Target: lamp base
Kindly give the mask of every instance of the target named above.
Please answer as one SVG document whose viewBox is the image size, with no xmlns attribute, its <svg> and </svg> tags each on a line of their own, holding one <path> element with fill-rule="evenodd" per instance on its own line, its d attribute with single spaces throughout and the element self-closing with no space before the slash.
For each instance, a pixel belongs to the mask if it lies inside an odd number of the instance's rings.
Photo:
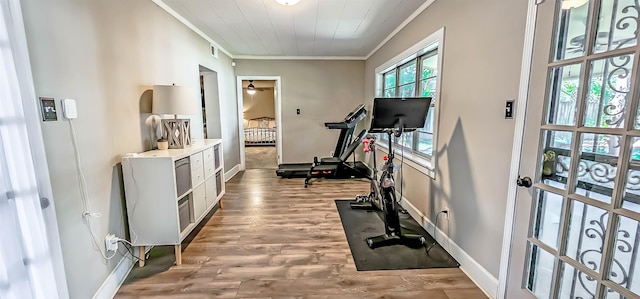
<svg viewBox="0 0 640 299">
<path fill-rule="evenodd" d="M 182 149 L 186 147 L 191 145 L 190 128 L 190 119 L 162 119 L 162 129 L 163 138 L 168 141 L 168 149 Z"/>
</svg>

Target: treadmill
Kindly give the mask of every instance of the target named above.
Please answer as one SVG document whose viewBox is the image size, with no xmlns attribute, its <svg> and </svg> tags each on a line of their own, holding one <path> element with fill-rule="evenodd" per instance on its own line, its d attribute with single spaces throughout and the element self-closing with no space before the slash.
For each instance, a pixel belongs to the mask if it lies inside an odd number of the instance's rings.
<svg viewBox="0 0 640 299">
<path fill-rule="evenodd" d="M 327 129 L 341 129 L 337 142 L 333 155 L 334 158 L 340 158 L 351 142 L 355 128 L 360 121 L 365 118 L 366 112 L 365 105 L 363 104 L 358 106 L 345 117 L 343 121 L 339 122 L 325 122 L 324 124 Z M 306 178 L 309 171 L 313 165 L 313 163 L 289 163 L 287 164 L 280 164 L 276 171 L 276 175 L 285 178 Z"/>
</svg>

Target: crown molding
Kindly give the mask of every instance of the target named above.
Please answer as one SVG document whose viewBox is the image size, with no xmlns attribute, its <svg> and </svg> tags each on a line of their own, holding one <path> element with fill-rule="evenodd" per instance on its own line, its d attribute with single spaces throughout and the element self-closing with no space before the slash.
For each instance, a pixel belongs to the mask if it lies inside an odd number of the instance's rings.
<svg viewBox="0 0 640 299">
<path fill-rule="evenodd" d="M 366 57 L 360 56 L 271 56 L 249 55 L 236 55 L 232 58 L 236 59 L 255 60 L 366 60 Z"/>
<path fill-rule="evenodd" d="M 187 27 L 206 40 L 212 45 L 216 47 L 220 51 L 221 51 L 233 59 L 234 58 L 232 54 L 217 43 L 211 38 L 203 32 L 190 22 L 183 17 L 177 12 L 170 7 L 162 0 L 152 0 L 153 4 L 154 3 L 164 10 L 172 16 L 182 23 Z"/>
<path fill-rule="evenodd" d="M 375 53 L 390 40 L 399 32 L 419 15 L 431 5 L 436 1 L 434 0 L 428 0 L 422 5 L 413 13 L 402 23 L 393 31 L 381 42 L 366 56 L 365 55 L 365 60 L 369 59 Z"/>
</svg>

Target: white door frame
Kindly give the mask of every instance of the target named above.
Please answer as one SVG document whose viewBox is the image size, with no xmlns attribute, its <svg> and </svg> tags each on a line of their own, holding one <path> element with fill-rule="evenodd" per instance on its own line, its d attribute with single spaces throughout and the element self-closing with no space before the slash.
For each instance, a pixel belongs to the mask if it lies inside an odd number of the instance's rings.
<svg viewBox="0 0 640 299">
<path fill-rule="evenodd" d="M 49 248 L 50 257 L 55 279 L 56 290 L 41 290 L 46 292 L 50 292 L 51 296 L 61 298 L 69 298 L 69 293 L 63 259 L 62 250 L 57 218 L 55 211 L 55 204 L 41 125 L 40 114 L 34 83 L 25 30 L 21 5 L 19 0 L 6 0 L 3 4 L 8 5 L 8 11 L 11 18 L 7 23 L 12 23 L 13 27 L 7 28 L 11 40 L 10 45 L 13 51 L 15 67 L 16 68 L 22 101 L 28 140 L 30 146 L 39 197 L 49 199 L 49 207 L 42 211 Z"/>
<path fill-rule="evenodd" d="M 515 119 L 516 121 L 509 178 L 507 184 L 508 188 L 506 213 L 502 246 L 498 284 L 497 298 L 506 298 L 506 293 L 509 274 L 509 266 L 512 261 L 510 260 L 516 213 L 516 203 L 518 188 L 516 181 L 519 175 L 527 107 L 528 102 L 529 86 L 534 43 L 536 17 L 537 15 L 537 3 L 540 0 L 529 0 L 522 61 L 516 115 Z"/>
<path fill-rule="evenodd" d="M 275 118 L 277 130 L 276 142 L 277 160 L 277 164 L 282 164 L 282 126 L 281 103 L 281 76 L 237 76 L 237 93 L 238 115 L 238 121 L 239 127 L 238 127 L 240 154 L 240 170 L 246 170 L 245 161 L 245 147 L 243 113 L 243 90 L 242 81 L 247 80 L 269 80 L 276 81 L 275 88 Z"/>
</svg>

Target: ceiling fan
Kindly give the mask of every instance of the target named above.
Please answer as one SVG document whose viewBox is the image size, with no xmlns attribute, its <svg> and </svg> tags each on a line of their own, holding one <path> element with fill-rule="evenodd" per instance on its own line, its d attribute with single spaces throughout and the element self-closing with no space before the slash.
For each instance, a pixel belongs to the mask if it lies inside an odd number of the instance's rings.
<svg viewBox="0 0 640 299">
<path fill-rule="evenodd" d="M 261 87 L 255 87 L 254 83 L 253 85 L 253 80 L 249 80 L 249 83 L 247 87 L 243 89 L 246 89 L 248 94 L 252 95 L 256 93 L 258 91 L 266 91 L 271 90 L 271 88 Z"/>
</svg>

